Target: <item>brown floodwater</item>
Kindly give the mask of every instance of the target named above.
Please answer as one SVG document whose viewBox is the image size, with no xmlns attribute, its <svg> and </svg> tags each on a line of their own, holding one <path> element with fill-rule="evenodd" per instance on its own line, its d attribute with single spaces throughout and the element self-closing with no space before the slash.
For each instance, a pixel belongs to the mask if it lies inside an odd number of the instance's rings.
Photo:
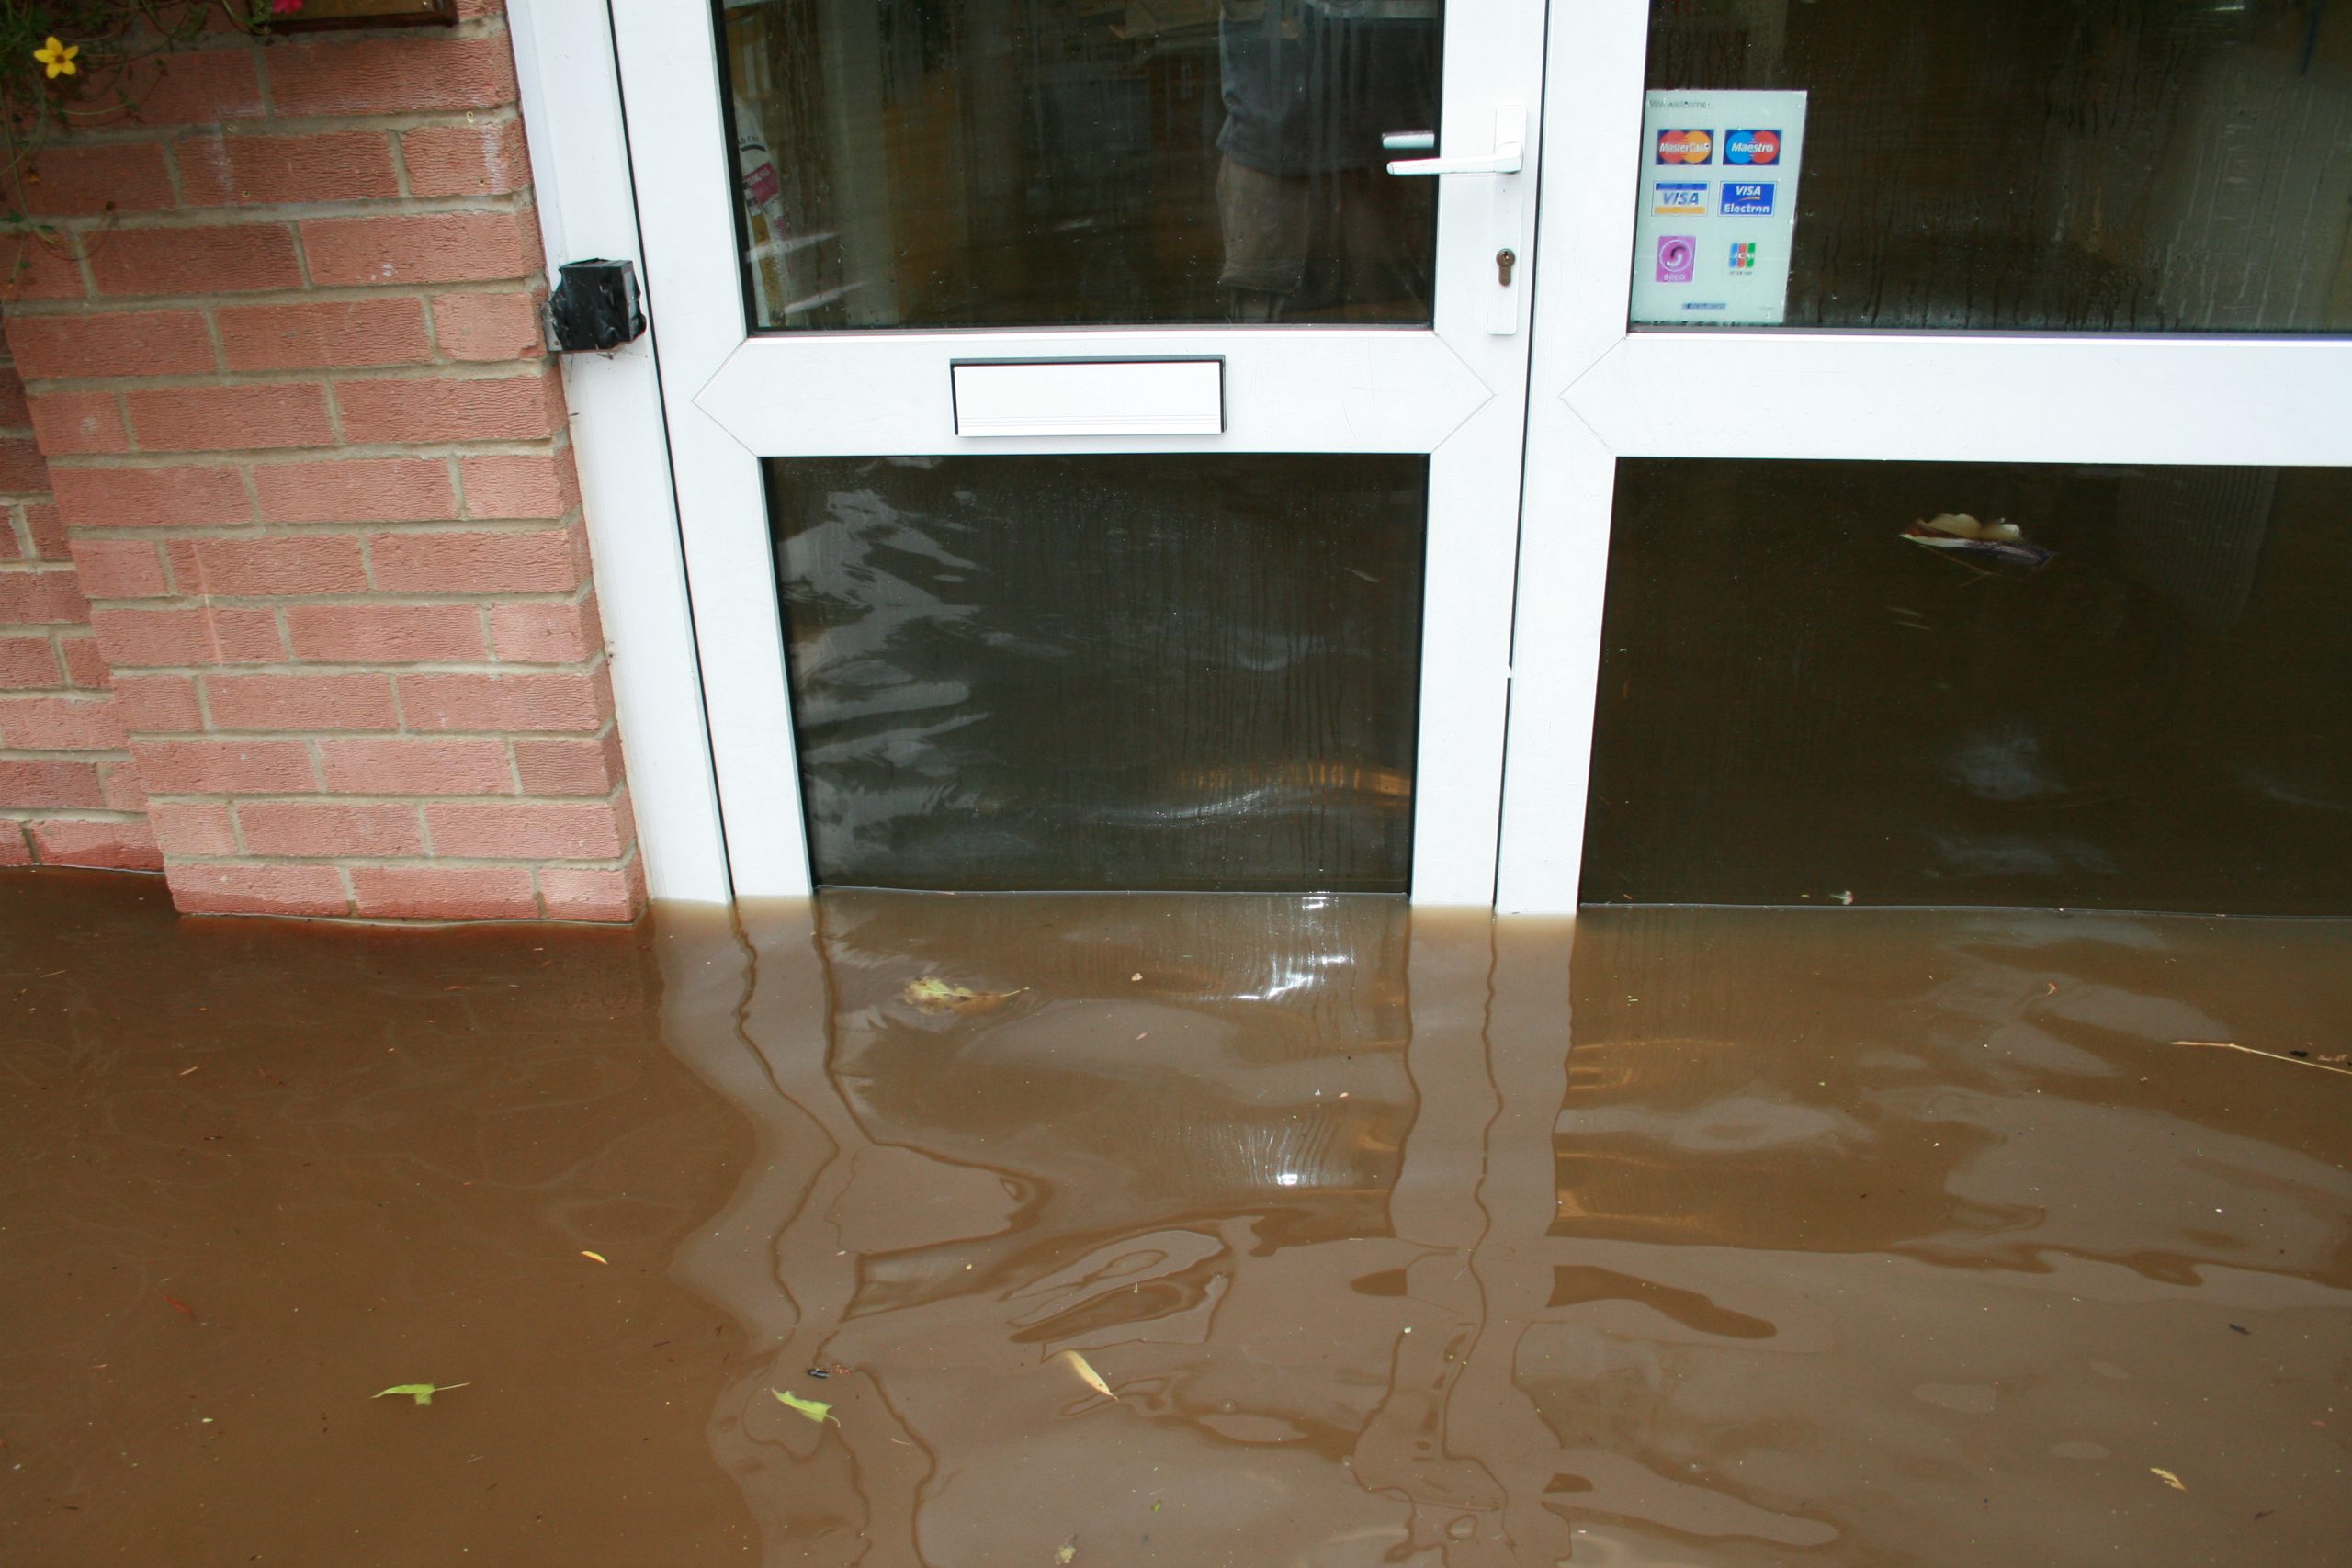
<svg viewBox="0 0 2352 1568">
<path fill-rule="evenodd" d="M 1610 909 L 1574 923 L 1498 921 L 1372 898 L 842 895 L 723 919 L 673 911 L 633 932 L 545 927 L 406 932 L 175 917 L 153 880 L 43 873 L 0 877 L 0 1562 L 24 1563 L 1101 1565 L 2286 1563 L 2352 1562 L 2352 1077 L 2321 1059 L 2352 1049 L 2352 924 L 2020 913 Z M 379 1388 L 458 1383 L 425 1407 Z"/>
</svg>

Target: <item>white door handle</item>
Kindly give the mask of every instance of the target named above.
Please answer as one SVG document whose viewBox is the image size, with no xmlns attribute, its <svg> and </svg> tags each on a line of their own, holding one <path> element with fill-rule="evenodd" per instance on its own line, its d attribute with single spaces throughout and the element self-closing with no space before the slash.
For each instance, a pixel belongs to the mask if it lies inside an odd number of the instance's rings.
<svg viewBox="0 0 2352 1568">
<path fill-rule="evenodd" d="M 1492 175 L 1490 226 L 1494 262 L 1486 276 L 1493 279 L 1487 303 L 1487 331 L 1493 335 L 1516 334 L 1520 324 L 1519 290 L 1512 282 L 1523 250 L 1524 201 L 1518 175 L 1524 171 L 1528 118 L 1524 104 L 1504 103 L 1497 107 L 1492 154 L 1396 160 L 1385 164 L 1388 174 L 1404 176 L 1459 175 Z M 1385 151 L 1408 151 L 1429 145 L 1427 132 L 1392 132 L 1383 138 Z M 1481 256 L 1482 270 L 1488 265 Z"/>
</svg>

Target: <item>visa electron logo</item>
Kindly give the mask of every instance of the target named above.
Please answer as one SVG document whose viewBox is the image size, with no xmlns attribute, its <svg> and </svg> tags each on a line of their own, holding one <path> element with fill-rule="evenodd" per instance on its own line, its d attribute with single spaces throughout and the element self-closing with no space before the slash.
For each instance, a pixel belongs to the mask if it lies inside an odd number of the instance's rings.
<svg viewBox="0 0 2352 1568">
<path fill-rule="evenodd" d="M 1657 164 L 1705 164 L 1713 162 L 1713 131 L 1706 130 L 1663 130 L 1658 132 L 1656 155 Z"/>
<path fill-rule="evenodd" d="M 1658 182 L 1655 187 L 1653 212 L 1661 215 L 1703 214 L 1708 186 L 1702 182 Z"/>
<path fill-rule="evenodd" d="M 1772 213 L 1776 188 L 1773 183 L 1726 181 L 1723 186 L 1719 211 L 1725 216 L 1769 216 Z"/>
<path fill-rule="evenodd" d="M 1725 134 L 1725 163 L 1731 164 L 1770 165 L 1779 163 L 1781 149 L 1781 132 L 1776 130 L 1730 130 Z"/>
<path fill-rule="evenodd" d="M 1743 273 L 1754 270 L 1756 256 L 1756 245 L 1754 242 L 1735 242 L 1730 246 L 1730 270 L 1735 273 Z"/>
</svg>

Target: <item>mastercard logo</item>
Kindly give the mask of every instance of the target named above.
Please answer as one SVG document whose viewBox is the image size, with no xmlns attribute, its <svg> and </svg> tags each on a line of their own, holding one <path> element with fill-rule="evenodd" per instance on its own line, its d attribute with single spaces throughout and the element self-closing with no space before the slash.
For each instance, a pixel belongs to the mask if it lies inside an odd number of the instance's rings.
<svg viewBox="0 0 2352 1568">
<path fill-rule="evenodd" d="M 1657 143 L 1656 160 L 1658 164 L 1705 164 L 1713 162 L 1713 140 L 1712 131 L 1705 130 L 1666 130 L 1659 131 Z"/>
</svg>

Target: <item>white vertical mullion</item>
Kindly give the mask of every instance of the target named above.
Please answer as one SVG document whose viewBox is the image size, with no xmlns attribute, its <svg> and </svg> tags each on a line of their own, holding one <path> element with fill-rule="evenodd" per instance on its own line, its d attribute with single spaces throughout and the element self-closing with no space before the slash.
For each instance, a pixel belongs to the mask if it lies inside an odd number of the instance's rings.
<svg viewBox="0 0 2352 1568">
<path fill-rule="evenodd" d="M 654 335 L 649 333 L 613 354 L 563 356 L 561 367 L 598 598 L 610 652 L 618 725 L 649 889 L 656 899 L 723 904 L 730 895 L 663 424 Z M 592 257 L 641 261 L 606 0 L 510 0 L 507 12 L 543 243 L 550 275 L 561 262 Z"/>
<path fill-rule="evenodd" d="M 695 404 L 695 397 L 747 337 L 734 213 L 733 165 L 724 118 L 712 9 L 669 0 L 613 0 L 613 18 L 646 254 L 649 310 L 662 329 L 661 376 L 717 779 L 735 890 L 741 897 L 803 897 L 810 884 L 775 582 L 760 462 Z"/>
<path fill-rule="evenodd" d="M 1511 913 L 1573 913 L 1577 907 L 1589 788 L 1614 477 L 1614 455 L 1562 398 L 1562 391 L 1625 339 L 1648 25 L 1646 0 L 1555 0 L 1547 51 L 1547 125 L 1543 140 L 1544 176 L 1536 269 L 1535 321 L 1517 586 L 1508 763 L 1503 793 L 1497 908 Z"/>
</svg>

